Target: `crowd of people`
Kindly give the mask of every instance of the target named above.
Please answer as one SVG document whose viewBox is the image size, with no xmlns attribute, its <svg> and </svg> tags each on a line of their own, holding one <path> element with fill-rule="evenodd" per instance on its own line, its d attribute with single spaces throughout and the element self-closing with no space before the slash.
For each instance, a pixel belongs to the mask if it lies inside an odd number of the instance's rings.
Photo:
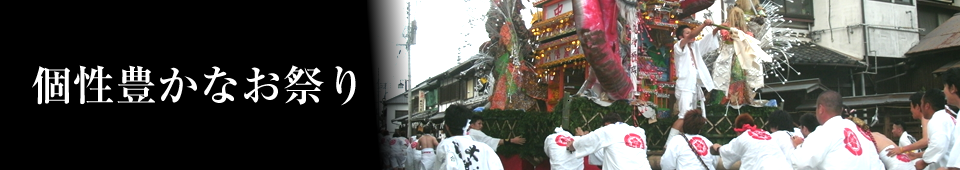
<svg viewBox="0 0 960 170">
<path fill-rule="evenodd" d="M 719 27 L 704 35 L 703 41 L 695 38 L 707 27 L 714 26 L 710 19 L 695 28 L 680 26 L 676 31 L 676 36 L 680 41 L 674 45 L 673 51 L 678 70 L 677 91 L 679 118 L 671 127 L 659 164 L 662 170 L 715 170 L 719 166 L 729 170 L 738 161 L 740 169 L 752 170 L 783 169 L 806 170 L 810 169 L 879 170 L 958 170 L 960 166 L 960 137 L 956 119 L 958 113 L 948 106 L 960 107 L 960 68 L 953 68 L 942 73 L 943 89 L 918 92 L 910 97 L 910 110 L 913 118 L 921 121 L 922 133 L 919 139 L 905 132 L 906 123 L 894 122 L 892 134 L 897 139 L 897 143 L 880 133 L 871 132 L 867 123 L 850 114 L 838 92 L 830 90 L 823 92 L 817 99 L 815 112 L 802 115 L 796 125 L 786 111 L 779 110 L 769 115 L 766 129 L 760 129 L 751 114 L 742 113 L 734 121 L 733 129 L 738 135 L 725 145 L 715 144 L 700 133 L 707 120 L 702 89 L 712 90 L 714 82 L 699 56 L 717 48 L 716 35 Z M 455 170 L 499 170 L 504 168 L 495 150 L 501 145 L 510 144 L 523 145 L 527 140 L 521 137 L 503 139 L 491 137 L 482 132 L 483 118 L 463 105 L 453 105 L 446 108 L 443 127 L 446 137 L 436 138 L 430 135 L 407 139 L 398 135 L 383 141 L 385 148 L 392 148 L 391 153 L 384 157 L 384 163 L 394 170 L 428 170 L 432 169 Z M 584 160 L 605 170 L 634 169 L 646 170 L 653 169 L 647 157 L 648 141 L 645 129 L 623 123 L 619 113 L 606 113 L 603 118 L 603 126 L 591 132 L 576 128 L 574 134 L 560 127 L 544 140 L 544 150 L 550 158 L 551 169 L 584 169 Z"/>
<path fill-rule="evenodd" d="M 816 112 L 802 115 L 796 123 L 787 112 L 780 110 L 770 114 L 765 129 L 760 129 L 751 114 L 741 114 L 735 119 L 733 129 L 738 136 L 723 145 L 715 144 L 700 133 L 707 121 L 701 108 L 694 108 L 683 114 L 684 120 L 677 134 L 669 136 L 659 163 L 662 170 L 687 169 L 715 170 L 721 166 L 728 170 L 739 161 L 739 169 L 753 170 L 776 169 L 820 169 L 911 170 L 956 170 L 960 165 L 960 131 L 956 119 L 958 113 L 949 106 L 960 107 L 960 68 L 954 68 L 942 73 L 943 88 L 918 92 L 910 97 L 910 109 L 912 118 L 921 121 L 922 132 L 917 139 L 904 130 L 908 125 L 896 120 L 892 125 L 892 136 L 896 141 L 878 132 L 871 132 L 868 124 L 850 113 L 844 105 L 839 93 L 828 90 L 818 96 Z M 395 170 L 478 170 L 503 170 L 503 164 L 495 152 L 497 147 L 506 144 L 524 145 L 526 139 L 519 137 L 504 139 L 489 137 L 482 132 L 483 118 L 464 106 L 454 105 L 445 110 L 444 128 L 448 137 L 440 139 L 427 134 L 411 140 L 398 135 L 384 139 L 384 146 L 393 150 L 383 159 Z M 603 169 L 653 169 L 647 157 L 648 142 L 646 132 L 642 128 L 625 124 L 618 113 L 607 113 L 603 118 L 603 126 L 591 132 L 576 128 L 574 133 L 560 127 L 544 139 L 544 150 L 549 157 L 552 170 L 584 170 L 585 159 Z M 428 128 L 425 132 L 436 132 Z"/>
<path fill-rule="evenodd" d="M 844 104 L 841 96 L 837 91 L 828 90 L 818 95 L 815 113 L 802 114 L 795 123 L 787 111 L 779 110 L 769 114 L 764 128 L 758 128 L 758 122 L 748 113 L 740 113 L 734 121 L 732 129 L 737 136 L 725 144 L 716 144 L 700 133 L 707 122 L 705 104 L 706 94 L 714 89 L 731 90 L 723 102 L 739 106 L 752 100 L 752 91 L 764 84 L 758 62 L 770 59 L 758 46 L 742 17 L 733 17 L 719 27 L 707 18 L 701 25 L 693 27 L 681 25 L 673 32 L 677 41 L 671 50 L 676 70 L 675 95 L 677 99 L 677 118 L 667 133 L 664 152 L 659 161 L 659 168 L 665 170 L 715 170 L 719 167 L 730 170 L 739 162 L 739 169 L 752 170 L 784 169 L 807 170 L 839 169 L 846 170 L 960 170 L 960 128 L 957 124 L 957 111 L 949 106 L 960 107 L 960 68 L 953 68 L 941 73 L 942 87 L 916 93 L 910 97 L 911 118 L 920 121 L 921 133 L 916 138 L 905 131 L 908 125 L 899 120 L 892 123 L 891 139 L 881 133 L 871 131 L 868 123 L 854 116 Z M 396 134 L 391 138 L 384 133 L 383 148 L 390 148 L 390 154 L 385 154 L 383 161 L 391 170 L 501 170 L 505 168 L 495 150 L 501 145 L 523 145 L 527 140 L 521 137 L 495 138 L 483 133 L 483 118 L 463 105 L 451 105 L 445 111 L 443 130 L 439 138 L 428 135 L 406 138 Z M 620 113 L 606 113 L 603 117 L 603 126 L 590 132 L 580 128 L 570 129 L 559 127 L 543 140 L 545 153 L 549 156 L 550 168 L 554 170 L 583 170 L 586 163 L 607 170 L 634 169 L 647 170 L 653 169 L 647 154 L 649 147 L 645 129 L 624 123 Z M 711 75 L 702 56 L 719 50 L 720 56 L 715 62 L 750 62 L 738 70 L 740 79 L 733 83 L 729 70 Z M 741 8 L 732 8 L 730 16 L 744 16 Z"/>
</svg>

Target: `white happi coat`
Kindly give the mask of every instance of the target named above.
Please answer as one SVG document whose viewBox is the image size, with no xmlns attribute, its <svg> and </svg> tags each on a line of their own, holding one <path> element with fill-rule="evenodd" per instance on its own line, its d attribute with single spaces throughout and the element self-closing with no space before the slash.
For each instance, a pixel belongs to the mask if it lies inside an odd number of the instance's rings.
<svg viewBox="0 0 960 170">
<path fill-rule="evenodd" d="M 960 121 L 956 121 L 955 123 L 953 132 L 952 136 L 953 140 L 953 146 L 950 152 L 951 154 L 948 162 L 947 167 L 955 167 L 960 168 L 960 124 L 957 124 L 956 122 L 960 122 Z"/>
<path fill-rule="evenodd" d="M 468 135 L 476 141 L 479 142 L 486 144 L 490 147 L 495 151 L 496 151 L 499 145 L 499 143 L 501 139 L 497 138 L 494 138 L 487 135 L 480 130 L 476 130 L 472 128 L 468 130 Z"/>
<path fill-rule="evenodd" d="M 929 135 L 928 145 L 923 154 L 923 161 L 929 164 L 925 169 L 930 170 L 934 170 L 940 167 L 945 167 L 947 164 L 952 153 L 948 153 L 952 148 L 954 141 L 952 133 L 955 127 L 955 118 L 952 116 L 945 110 L 941 110 L 934 113 L 927 125 Z"/>
<path fill-rule="evenodd" d="M 435 151 L 436 157 L 437 158 L 432 168 L 436 170 L 504 170 L 503 165 L 499 157 L 492 148 L 485 144 L 475 141 L 469 136 L 460 135 L 446 138 L 439 143 Z"/>
<path fill-rule="evenodd" d="M 549 158 L 551 170 L 584 170 L 583 157 L 574 157 L 573 153 L 567 150 L 569 142 L 579 139 L 581 136 L 574 136 L 570 133 L 560 128 L 556 128 L 555 133 L 546 137 L 544 143 L 544 150 Z"/>
<path fill-rule="evenodd" d="M 719 152 L 725 169 L 730 169 L 732 165 L 738 161 L 742 162 L 739 169 L 746 170 L 753 170 L 790 169 L 793 167 L 787 161 L 787 159 L 781 151 L 777 141 L 772 140 L 773 138 L 767 131 L 756 129 L 751 130 L 747 130 L 737 137 L 733 139 L 726 145 L 720 146 Z"/>
<path fill-rule="evenodd" d="M 702 58 L 706 53 L 719 49 L 719 41 L 718 36 L 711 31 L 704 31 L 702 39 L 691 42 L 685 47 L 681 48 L 679 42 L 675 43 L 673 49 L 675 66 L 677 69 L 676 91 L 675 93 L 678 98 L 678 109 L 681 113 L 680 120 L 684 117 L 681 115 L 694 108 L 697 102 L 705 100 L 704 95 L 700 94 L 700 87 L 705 87 L 707 91 L 711 91 L 716 88 L 714 81 L 705 63 Z M 703 29 L 708 30 L 708 28 Z"/>
<path fill-rule="evenodd" d="M 771 134 L 774 142 L 778 145 L 779 149 L 783 154 L 787 162 L 788 169 L 792 168 L 793 157 L 792 156 L 794 152 L 795 148 L 793 144 L 793 140 L 792 137 L 796 136 L 802 138 L 802 134 L 788 131 L 784 130 L 779 130 Z"/>
<path fill-rule="evenodd" d="M 393 167 L 399 168 L 403 168 L 406 166 L 408 150 L 410 149 L 409 143 L 408 143 L 406 138 L 402 137 L 392 137 L 389 141 L 391 152 L 391 156 L 390 160 Z"/>
<path fill-rule="evenodd" d="M 670 138 L 665 145 L 665 150 L 660 161 L 661 170 L 703 170 L 704 168 L 697 156 L 699 156 L 707 166 L 709 170 L 715 170 L 717 163 L 717 156 L 709 154 L 709 149 L 713 144 L 712 142 L 702 135 L 697 135 L 685 134 L 689 139 L 689 143 L 680 135 L 676 135 Z M 696 154 L 692 148 L 691 150 L 691 144 L 696 149 Z"/>
<path fill-rule="evenodd" d="M 794 152 L 793 165 L 795 169 L 800 170 L 816 169 L 820 170 L 827 169 L 860 170 L 884 170 L 885 168 L 879 158 L 879 154 L 874 143 L 866 136 L 862 132 L 852 121 L 836 116 L 831 118 L 808 135 L 803 144 L 797 147 Z"/>
<path fill-rule="evenodd" d="M 575 149 L 574 156 L 567 159 L 576 159 L 582 162 L 582 158 L 596 152 L 602 152 L 602 166 L 604 170 L 648 170 L 652 169 L 647 158 L 647 143 L 645 130 L 641 128 L 628 125 L 622 122 L 607 125 L 577 139 L 573 143 Z"/>
</svg>

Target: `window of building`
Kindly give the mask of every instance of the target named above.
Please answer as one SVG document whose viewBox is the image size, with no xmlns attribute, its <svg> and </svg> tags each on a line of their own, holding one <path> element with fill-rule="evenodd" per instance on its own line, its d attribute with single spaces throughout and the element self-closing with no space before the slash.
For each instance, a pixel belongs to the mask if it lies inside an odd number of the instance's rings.
<svg viewBox="0 0 960 170">
<path fill-rule="evenodd" d="M 408 112 L 407 110 L 396 110 L 395 113 L 395 117 L 393 118 L 399 118 L 403 116 L 405 116 L 409 113 Z"/>
<path fill-rule="evenodd" d="M 922 30 L 920 32 L 920 37 L 922 38 L 928 34 L 934 29 L 938 27 L 943 23 L 947 21 L 956 11 L 949 10 L 938 8 L 919 6 L 917 12 L 918 10 L 917 21 L 919 26 Z"/>
<path fill-rule="evenodd" d="M 894 3 L 908 5 L 913 5 L 913 0 L 894 0 Z"/>
<path fill-rule="evenodd" d="M 474 89 L 476 81 L 474 78 L 470 78 L 468 79 L 464 79 L 464 82 L 466 90 L 465 90 L 467 93 L 466 98 L 473 98 L 476 93 L 475 89 Z"/>
<path fill-rule="evenodd" d="M 814 15 L 813 11 L 813 0 L 792 0 L 792 2 L 785 0 L 767 0 L 772 1 L 777 4 L 781 4 L 783 6 L 779 10 L 778 14 L 780 14 L 787 18 L 812 19 Z"/>
<path fill-rule="evenodd" d="M 886 2 L 900 4 L 909 5 L 913 5 L 913 0 L 872 0 L 875 1 Z"/>
</svg>

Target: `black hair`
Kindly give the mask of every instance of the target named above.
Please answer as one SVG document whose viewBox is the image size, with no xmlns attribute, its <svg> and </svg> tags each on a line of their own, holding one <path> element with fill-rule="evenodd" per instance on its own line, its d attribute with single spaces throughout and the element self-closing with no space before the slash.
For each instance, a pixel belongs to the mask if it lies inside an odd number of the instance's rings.
<svg viewBox="0 0 960 170">
<path fill-rule="evenodd" d="M 468 124 L 467 120 L 472 118 L 474 114 L 471 110 L 466 107 L 462 105 L 451 105 L 445 110 L 445 114 L 444 118 L 445 124 L 447 127 L 446 132 L 452 136 L 456 136 L 463 135 L 465 130 L 461 129 Z"/>
<path fill-rule="evenodd" d="M 819 95 L 817 102 L 818 107 L 824 107 L 825 111 L 829 112 L 829 113 L 834 115 L 838 115 L 838 116 L 843 114 L 843 107 L 842 98 L 838 92 L 831 90 L 827 90 Z"/>
<path fill-rule="evenodd" d="M 770 114 L 768 118 L 769 122 L 768 127 L 773 127 L 778 129 L 779 130 L 786 130 L 791 131 L 794 127 L 794 123 L 791 117 L 786 111 L 782 110 L 777 110 Z"/>
<path fill-rule="evenodd" d="M 892 123 L 892 125 L 896 125 L 901 127 L 902 128 L 903 128 L 905 123 L 903 121 L 899 120 L 894 120 Z"/>
<path fill-rule="evenodd" d="M 610 112 L 612 113 L 605 114 L 602 120 L 603 120 L 604 123 L 613 123 L 622 122 L 622 120 L 619 114 L 618 113 Z"/>
<path fill-rule="evenodd" d="M 944 93 L 942 91 L 934 89 L 930 89 L 925 92 L 923 99 L 924 103 L 930 104 L 933 109 L 936 110 L 940 110 L 944 109 L 944 105 L 946 104 L 945 97 Z"/>
<path fill-rule="evenodd" d="M 812 132 L 820 125 L 819 122 L 816 117 L 813 113 L 806 113 L 800 117 L 800 125 L 805 127 L 809 129 L 810 132 Z"/>
<path fill-rule="evenodd" d="M 478 114 L 473 114 L 472 119 L 471 117 L 471 122 L 469 123 L 474 123 L 478 121 L 483 120 L 483 116 L 482 116 Z"/>
<path fill-rule="evenodd" d="M 675 29 L 674 34 L 674 38 L 677 38 L 679 41 L 683 35 L 683 30 L 687 28 L 693 29 L 693 28 L 687 25 L 680 25 Z"/>
<path fill-rule="evenodd" d="M 432 126 L 428 125 L 423 128 L 422 134 L 432 134 L 436 132 L 436 129 Z"/>
<path fill-rule="evenodd" d="M 682 132 L 688 134 L 700 134 L 702 128 L 706 122 L 707 121 L 705 117 L 701 114 L 701 110 L 699 109 L 694 109 L 687 111 L 684 116 L 684 120 L 682 126 Z"/>
<path fill-rule="evenodd" d="M 924 93 L 923 91 L 919 91 L 910 96 L 910 105 L 913 106 L 920 106 L 922 99 L 924 95 Z"/>
<path fill-rule="evenodd" d="M 955 86 L 956 88 L 960 88 L 960 67 L 954 67 L 942 73 L 942 79 L 945 85 L 950 86 Z M 960 90 L 957 90 L 954 95 L 960 96 Z"/>
</svg>

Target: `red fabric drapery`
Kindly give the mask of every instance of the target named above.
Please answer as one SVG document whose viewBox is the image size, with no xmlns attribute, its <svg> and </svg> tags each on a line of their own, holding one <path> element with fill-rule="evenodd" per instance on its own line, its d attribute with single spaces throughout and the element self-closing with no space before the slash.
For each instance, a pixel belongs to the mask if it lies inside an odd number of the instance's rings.
<svg viewBox="0 0 960 170">
<path fill-rule="evenodd" d="M 522 159 L 517 155 L 510 155 L 506 156 L 497 154 L 500 158 L 504 168 L 504 170 L 535 170 L 533 165 L 529 163 L 529 162 Z"/>
</svg>

